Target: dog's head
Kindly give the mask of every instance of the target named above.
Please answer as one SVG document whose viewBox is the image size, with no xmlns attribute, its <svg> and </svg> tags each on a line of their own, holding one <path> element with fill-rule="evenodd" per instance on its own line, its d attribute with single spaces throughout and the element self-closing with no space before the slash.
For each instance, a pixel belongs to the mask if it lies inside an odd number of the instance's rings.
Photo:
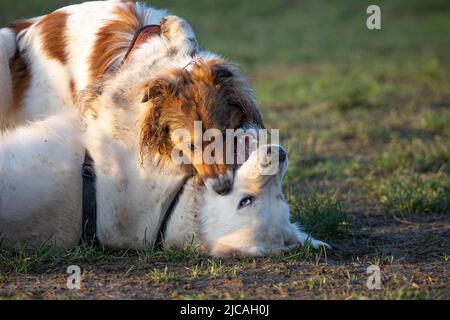
<svg viewBox="0 0 450 320">
<path fill-rule="evenodd" d="M 247 162 L 237 171 L 233 190 L 229 195 L 220 197 L 208 190 L 205 199 L 205 204 L 202 210 L 200 218 L 202 222 L 202 239 L 210 253 L 216 256 L 227 256 L 235 254 L 254 255 L 260 255 L 279 250 L 287 250 L 300 243 L 298 236 L 299 232 L 296 226 L 290 222 L 290 214 L 289 207 L 283 195 L 282 186 L 282 179 L 286 172 L 288 164 L 287 155 L 283 148 L 277 145 L 266 145 L 253 152 Z"/>
<path fill-rule="evenodd" d="M 152 153 L 157 152 L 162 156 L 173 160 L 174 150 L 184 156 L 191 165 L 184 166 L 188 170 L 197 172 L 207 186 L 220 195 L 228 194 L 233 186 L 234 173 L 232 164 L 227 164 L 226 152 L 230 147 L 224 138 L 227 129 L 236 129 L 246 127 L 263 128 L 261 116 L 256 106 L 252 91 L 247 81 L 235 66 L 220 59 L 207 61 L 200 59 L 181 69 L 168 71 L 148 84 L 143 95 L 143 103 L 149 104 L 143 126 L 141 144 L 143 153 Z M 185 135 L 182 139 L 174 133 L 182 131 L 187 132 L 188 140 Z M 223 141 L 219 148 L 211 148 L 213 143 Z M 209 134 L 206 140 L 204 134 L 207 130 Z"/>
</svg>

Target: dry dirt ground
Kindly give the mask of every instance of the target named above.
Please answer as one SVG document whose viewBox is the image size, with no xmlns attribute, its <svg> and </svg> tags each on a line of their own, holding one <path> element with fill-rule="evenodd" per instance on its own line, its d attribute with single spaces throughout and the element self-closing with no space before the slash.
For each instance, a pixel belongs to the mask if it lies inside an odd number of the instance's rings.
<svg viewBox="0 0 450 320">
<path fill-rule="evenodd" d="M 180 262 L 166 262 L 162 259 L 141 258 L 137 257 L 124 260 L 89 263 L 85 262 L 79 263 L 83 270 L 81 290 L 68 290 L 66 284 L 67 280 L 66 265 L 41 265 L 26 273 L 1 272 L 0 297 L 4 299 L 215 299 L 375 299 L 450 299 L 450 269 L 448 252 L 450 235 L 450 218 L 435 217 L 386 220 L 382 217 L 371 217 L 353 218 L 354 229 L 348 236 L 333 243 L 334 249 L 329 252 L 305 257 L 303 252 L 287 254 L 282 256 L 257 259 L 212 260 L 205 257 L 181 257 Z M 373 264 L 380 265 L 382 285 L 380 290 L 367 290 L 367 267 Z"/>
</svg>

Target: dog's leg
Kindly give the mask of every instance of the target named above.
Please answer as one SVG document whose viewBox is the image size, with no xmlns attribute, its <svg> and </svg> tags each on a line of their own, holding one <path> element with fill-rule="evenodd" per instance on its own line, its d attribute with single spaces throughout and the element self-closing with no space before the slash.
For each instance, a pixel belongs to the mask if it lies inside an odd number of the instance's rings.
<svg viewBox="0 0 450 320">
<path fill-rule="evenodd" d="M 161 22 L 161 29 L 163 36 L 167 38 L 171 44 L 172 48 L 170 49 L 174 52 L 178 52 L 185 53 L 189 55 L 194 55 L 199 49 L 198 43 L 194 32 L 191 26 L 183 19 L 179 17 L 175 16 L 169 16 L 164 18 Z"/>
<path fill-rule="evenodd" d="M 9 29 L 5 28 L 0 30 L 0 131 L 3 124 L 2 121 L 7 115 L 8 111 L 11 107 L 12 101 L 12 84 L 11 73 L 9 63 L 15 52 L 16 45 L 15 34 Z"/>
<path fill-rule="evenodd" d="M 328 244 L 319 240 L 314 239 L 313 237 L 306 233 L 301 231 L 299 231 L 297 235 L 298 242 L 299 240 L 302 246 L 303 246 L 308 243 L 315 249 L 320 249 L 318 248 L 323 247 L 327 249 L 331 249 L 331 246 Z"/>
</svg>

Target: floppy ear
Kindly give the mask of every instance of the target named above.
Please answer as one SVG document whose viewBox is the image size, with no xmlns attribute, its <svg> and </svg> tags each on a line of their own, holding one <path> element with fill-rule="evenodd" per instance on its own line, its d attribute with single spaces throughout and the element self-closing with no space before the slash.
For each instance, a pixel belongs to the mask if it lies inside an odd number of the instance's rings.
<svg viewBox="0 0 450 320">
<path fill-rule="evenodd" d="M 170 135 L 169 120 L 163 111 L 170 102 L 171 93 L 169 81 L 160 79 L 152 82 L 149 87 L 142 101 L 144 103 L 148 103 L 148 109 L 142 125 L 141 136 L 141 155 L 152 154 L 158 153 L 165 156 L 171 149 L 172 144 Z"/>
<path fill-rule="evenodd" d="M 248 81 L 245 77 L 239 70 L 237 67 L 230 63 L 217 63 L 212 66 L 212 73 L 214 84 L 225 91 L 226 97 L 230 106 L 239 109 L 241 118 L 239 122 L 241 127 L 251 127 L 256 126 L 260 128 L 264 128 L 262 117 L 257 107 L 253 91 Z"/>
<path fill-rule="evenodd" d="M 146 103 L 152 100 L 157 100 L 164 96 L 169 97 L 174 97 L 179 95 L 181 91 L 191 83 L 191 80 L 188 72 L 184 71 L 167 78 L 158 79 L 151 82 L 142 100 L 142 103 Z"/>
<path fill-rule="evenodd" d="M 212 67 L 212 73 L 214 84 L 217 86 L 221 86 L 225 85 L 232 80 L 235 75 L 233 72 L 227 65 L 223 64 L 217 64 Z"/>
<path fill-rule="evenodd" d="M 152 95 L 153 97 L 155 93 L 150 91 L 151 90 L 147 90 L 141 102 L 141 103 L 145 103 L 149 102 L 152 98 Z"/>
<path fill-rule="evenodd" d="M 156 101 L 164 96 L 164 94 L 168 94 L 171 90 L 170 89 L 170 84 L 167 80 L 161 79 L 157 79 L 159 80 L 155 80 L 149 84 L 148 89 L 147 89 L 141 102 L 143 103 L 147 103 L 151 100 L 152 100 Z"/>
</svg>

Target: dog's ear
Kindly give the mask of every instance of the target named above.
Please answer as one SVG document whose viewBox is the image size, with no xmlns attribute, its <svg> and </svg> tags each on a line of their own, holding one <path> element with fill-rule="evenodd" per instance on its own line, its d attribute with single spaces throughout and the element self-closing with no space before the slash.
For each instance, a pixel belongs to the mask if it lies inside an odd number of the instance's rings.
<svg viewBox="0 0 450 320">
<path fill-rule="evenodd" d="M 148 103 L 150 100 L 155 101 L 161 100 L 164 96 L 165 95 L 170 95 L 173 90 L 173 86 L 168 80 L 164 79 L 158 79 L 153 81 L 148 85 L 148 86 L 143 98 L 141 102 L 144 103 Z"/>
<path fill-rule="evenodd" d="M 149 88 L 145 93 L 143 98 L 141 102 L 143 103 L 147 103 L 154 97 L 159 95 L 160 93 L 160 91 L 154 90 L 152 90 L 156 88 Z"/>
<path fill-rule="evenodd" d="M 229 105 L 237 110 L 237 115 L 242 119 L 239 119 L 237 124 L 240 126 L 252 126 L 256 125 L 257 127 L 264 128 L 262 117 L 257 107 L 254 94 L 249 82 L 236 66 L 230 63 L 224 62 L 220 62 L 215 64 L 211 67 L 214 84 L 222 90 L 224 90 Z"/>
<path fill-rule="evenodd" d="M 148 109 L 142 125 L 141 138 L 141 155 L 160 153 L 161 155 L 165 155 L 169 153 L 171 149 L 171 141 L 169 124 L 169 120 L 163 111 L 166 106 L 170 105 L 170 101 L 172 94 L 172 90 L 169 81 L 163 79 L 159 79 L 152 82 L 148 88 L 146 93 L 142 101 L 144 103 L 149 103 Z"/>
<path fill-rule="evenodd" d="M 213 65 L 212 69 L 212 73 L 214 84 L 217 86 L 222 86 L 232 81 L 235 75 L 234 73 L 229 66 L 225 64 L 220 63 L 218 64 Z"/>
<path fill-rule="evenodd" d="M 148 86 L 141 103 L 146 103 L 152 100 L 159 100 L 165 97 L 175 97 L 179 95 L 188 85 L 192 83 L 188 71 L 180 72 L 179 73 L 173 74 L 167 78 L 163 78 L 152 81 Z"/>
</svg>

